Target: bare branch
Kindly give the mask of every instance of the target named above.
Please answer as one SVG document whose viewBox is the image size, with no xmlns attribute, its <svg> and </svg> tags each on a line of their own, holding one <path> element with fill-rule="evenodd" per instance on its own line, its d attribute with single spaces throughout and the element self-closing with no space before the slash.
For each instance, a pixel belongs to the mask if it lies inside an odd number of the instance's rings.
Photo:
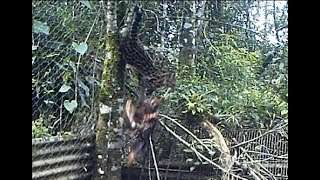
<svg viewBox="0 0 320 180">
<path fill-rule="evenodd" d="M 154 150 L 154 149 L 151 136 L 149 138 L 150 146 L 151 150 L 154 163 L 156 173 L 157 177 L 158 180 L 160 180 L 159 172 L 158 169 L 155 155 Z"/>
<path fill-rule="evenodd" d="M 160 124 L 170 133 L 177 138 L 177 139 L 188 147 L 193 151 L 196 153 L 198 153 L 198 155 L 209 163 L 216 167 L 225 173 L 229 173 L 232 176 L 243 180 L 247 180 L 247 179 L 234 174 L 235 173 L 231 173 L 226 170 L 202 154 L 193 147 L 192 146 L 191 144 L 187 142 L 175 133 L 167 126 L 161 121 L 163 120 L 159 120 Z"/>
</svg>

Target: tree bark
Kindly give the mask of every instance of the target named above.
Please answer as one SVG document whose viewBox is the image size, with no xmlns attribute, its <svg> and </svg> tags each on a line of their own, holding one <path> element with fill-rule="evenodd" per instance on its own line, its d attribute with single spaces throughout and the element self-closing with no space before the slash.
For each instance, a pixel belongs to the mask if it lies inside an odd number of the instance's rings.
<svg viewBox="0 0 320 180">
<path fill-rule="evenodd" d="M 117 1 L 107 1 L 105 5 L 105 11 L 107 27 L 106 49 L 106 53 L 102 75 L 101 86 L 99 97 L 99 107 L 100 111 L 98 119 L 96 137 L 96 159 L 97 161 L 95 179 L 114 179 L 116 180 L 121 179 L 121 171 L 123 139 L 123 121 L 122 117 L 123 105 L 123 84 L 119 84 L 120 80 L 119 73 L 117 73 L 117 67 L 120 59 L 117 26 L 117 12 L 116 14 Z"/>
</svg>

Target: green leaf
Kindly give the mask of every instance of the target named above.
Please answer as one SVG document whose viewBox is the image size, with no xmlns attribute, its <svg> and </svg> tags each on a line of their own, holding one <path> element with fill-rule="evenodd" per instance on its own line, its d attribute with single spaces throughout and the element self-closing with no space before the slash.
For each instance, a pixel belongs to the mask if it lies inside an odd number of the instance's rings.
<svg viewBox="0 0 320 180">
<path fill-rule="evenodd" d="M 203 145 L 196 145 L 196 146 L 199 150 L 203 150 Z"/>
<path fill-rule="evenodd" d="M 60 89 L 59 88 L 59 92 L 63 92 L 61 93 L 67 92 L 70 88 L 71 90 L 71 87 L 67 85 L 62 85 Z"/>
<path fill-rule="evenodd" d="M 188 109 L 194 108 L 195 104 L 196 103 L 190 102 L 187 103 Z"/>
<path fill-rule="evenodd" d="M 73 70 L 73 72 L 76 72 L 76 66 L 74 62 L 73 61 L 69 61 L 69 65 Z"/>
<path fill-rule="evenodd" d="M 47 41 L 45 45 L 43 46 L 51 49 L 55 49 L 54 50 L 59 48 L 64 44 L 62 42 L 54 41 Z"/>
<path fill-rule="evenodd" d="M 193 26 L 191 25 L 193 24 L 187 23 L 185 23 L 184 26 L 185 29 L 187 29 Z"/>
<path fill-rule="evenodd" d="M 282 115 L 286 115 L 288 112 L 288 110 L 283 110 L 279 113 Z"/>
<path fill-rule="evenodd" d="M 280 63 L 279 68 L 282 70 L 284 67 L 284 63 Z"/>
<path fill-rule="evenodd" d="M 92 7 L 89 1 L 87 0 L 80 0 L 80 2 L 90 9 L 92 9 Z"/>
<path fill-rule="evenodd" d="M 72 100 L 71 103 L 69 100 L 65 100 L 64 103 L 64 107 L 71 113 L 77 108 L 78 104 L 76 100 Z"/>
<path fill-rule="evenodd" d="M 100 82 L 98 81 L 93 77 L 89 75 L 90 76 L 86 76 L 85 78 L 88 83 L 92 85 L 96 85 L 100 86 Z"/>
<path fill-rule="evenodd" d="M 82 55 L 87 51 L 88 47 L 88 46 L 85 42 L 78 44 L 74 42 L 73 41 L 72 45 L 75 50 Z"/>
<path fill-rule="evenodd" d="M 33 31 L 36 33 L 43 33 L 47 35 L 49 35 L 50 28 L 49 27 L 47 24 L 48 23 L 39 22 L 41 21 L 34 20 L 33 25 Z"/>
</svg>

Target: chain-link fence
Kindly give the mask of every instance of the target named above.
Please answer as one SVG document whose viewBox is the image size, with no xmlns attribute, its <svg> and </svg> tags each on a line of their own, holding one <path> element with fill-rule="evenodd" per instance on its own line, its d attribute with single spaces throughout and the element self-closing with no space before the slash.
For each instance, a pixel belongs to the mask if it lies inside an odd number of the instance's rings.
<svg viewBox="0 0 320 180">
<path fill-rule="evenodd" d="M 103 14 L 99 5 L 92 2 L 89 4 L 76 1 L 33 1 L 33 7 L 32 60 L 32 121 L 35 121 L 34 126 L 34 137 L 37 137 L 62 134 L 76 134 L 92 130 L 96 118 L 97 92 L 99 88 L 99 76 L 101 73 L 101 58 L 91 52 L 99 52 L 104 41 L 102 34 L 104 34 L 104 29 Z"/>
<path fill-rule="evenodd" d="M 92 161 L 90 152 L 92 152 L 93 132 L 97 118 L 98 109 L 98 94 L 102 61 L 103 47 L 105 40 L 105 26 L 103 6 L 97 1 L 88 2 L 84 1 L 32 1 L 33 22 L 32 43 L 32 125 L 33 147 L 33 179 L 62 178 L 70 179 L 77 178 L 73 175 L 79 175 L 92 169 Z M 82 177 L 90 176 L 90 174 L 86 174 Z"/>
</svg>

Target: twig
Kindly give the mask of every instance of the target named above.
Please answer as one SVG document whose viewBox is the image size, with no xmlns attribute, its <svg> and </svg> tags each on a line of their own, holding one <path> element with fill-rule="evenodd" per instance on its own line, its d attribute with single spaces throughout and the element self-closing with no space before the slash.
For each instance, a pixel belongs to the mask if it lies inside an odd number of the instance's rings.
<svg viewBox="0 0 320 180">
<path fill-rule="evenodd" d="M 205 147 L 207 151 L 211 154 L 215 154 L 214 153 L 210 148 L 209 150 L 208 146 L 203 143 L 203 141 L 202 141 L 196 136 L 186 128 L 182 125 L 179 123 L 174 119 L 168 116 L 161 114 L 158 115 L 161 117 L 163 117 L 170 120 L 185 131 L 186 132 L 189 134 L 197 141 L 203 146 Z M 217 149 L 221 152 L 222 152 L 219 148 Z"/>
<path fill-rule="evenodd" d="M 208 24 L 206 22 L 205 25 L 203 29 L 203 34 L 205 38 L 211 47 L 217 52 L 220 52 L 218 50 L 211 42 L 208 38 L 206 34 L 206 28 Z"/>
<path fill-rule="evenodd" d="M 275 176 L 267 169 L 261 164 L 257 162 L 255 164 L 259 165 L 259 167 L 260 167 L 267 173 L 275 180 L 276 180 Z M 247 153 L 246 149 L 245 149 L 242 147 L 240 147 L 240 149 L 251 162 L 254 162 L 253 158 Z M 236 143 L 238 143 L 238 141 L 234 138 L 231 139 Z M 259 175 L 261 176 L 263 175 L 260 175 L 260 172 Z M 250 166 L 249 169 L 251 169 Z"/>
<path fill-rule="evenodd" d="M 157 23 L 157 30 L 159 33 L 160 30 L 159 25 L 160 27 L 159 20 L 159 19 L 157 15 L 154 11 L 146 9 L 143 10 L 147 12 L 148 12 L 148 11 L 155 15 L 155 16 Z"/>
<path fill-rule="evenodd" d="M 280 26 L 277 30 L 276 28 L 276 31 L 279 31 L 285 28 L 288 28 L 288 24 L 286 25 L 285 25 L 281 27 Z"/>
<path fill-rule="evenodd" d="M 149 150 L 149 154 L 148 167 L 148 171 L 149 179 L 151 179 L 151 165 L 150 161 L 151 163 L 150 158 L 150 152 Z"/>
<path fill-rule="evenodd" d="M 158 169 L 155 155 L 153 147 L 152 140 L 151 136 L 150 135 L 149 139 L 151 151 L 154 163 L 156 173 L 157 177 L 158 180 L 160 180 L 159 172 Z"/>
<path fill-rule="evenodd" d="M 244 180 L 248 180 L 247 179 L 234 174 L 229 172 L 205 156 L 198 151 L 187 142 L 175 133 L 167 126 L 161 121 L 163 120 L 159 120 L 160 124 L 170 133 L 174 136 L 181 142 L 187 146 L 193 151 L 196 153 L 198 153 L 199 156 L 214 166 L 221 170 L 225 173 L 228 173 L 234 177 Z"/>
<path fill-rule="evenodd" d="M 169 87 L 166 92 L 163 96 L 162 98 L 165 99 L 169 94 L 171 90 L 171 88 Z"/>
</svg>

